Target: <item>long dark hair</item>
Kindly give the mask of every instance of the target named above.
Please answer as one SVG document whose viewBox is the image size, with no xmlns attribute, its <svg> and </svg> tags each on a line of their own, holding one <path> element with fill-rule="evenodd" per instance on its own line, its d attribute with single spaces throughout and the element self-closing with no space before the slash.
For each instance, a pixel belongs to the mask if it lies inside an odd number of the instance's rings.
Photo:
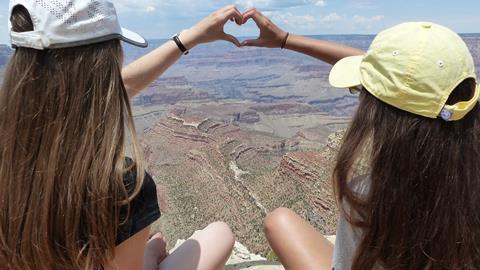
<svg viewBox="0 0 480 270">
<path fill-rule="evenodd" d="M 334 173 L 334 182 L 338 201 L 342 208 L 343 213 L 351 224 L 362 229 L 363 233 L 359 247 L 355 256 L 352 269 L 363 270 L 381 266 L 387 269 L 480 269 L 480 194 L 480 112 L 478 104 L 462 121 L 446 122 L 441 119 L 430 119 L 405 112 L 381 102 L 364 89 L 361 93 L 359 108 L 347 133 L 339 153 Z M 365 154 L 369 163 L 369 194 L 357 194 L 350 183 L 356 162 Z M 476 81 L 469 79 L 460 84 L 453 92 L 447 103 L 451 104 L 471 99 Z"/>
<path fill-rule="evenodd" d="M 143 178 L 141 159 L 135 143 L 135 134 L 129 101 L 121 76 L 121 59 L 122 49 L 118 39 L 102 43 L 81 47 L 40 51 L 28 48 L 17 48 L 7 68 L 0 95 L 0 264 L 2 269 L 100 269 L 107 266 L 114 255 L 117 230 L 121 223 L 121 210 L 138 191 Z M 137 187 L 130 195 L 122 181 L 126 172 L 125 155 L 129 134 L 133 142 L 133 153 L 137 170 Z M 33 30 L 32 20 L 24 7 L 16 6 L 11 19 L 13 30 L 19 32 Z"/>
</svg>

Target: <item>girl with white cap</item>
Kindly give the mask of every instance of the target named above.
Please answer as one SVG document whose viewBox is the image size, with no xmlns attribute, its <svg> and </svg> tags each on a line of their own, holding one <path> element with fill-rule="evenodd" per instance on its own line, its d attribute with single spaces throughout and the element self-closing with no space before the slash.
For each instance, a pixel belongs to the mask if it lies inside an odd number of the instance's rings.
<svg viewBox="0 0 480 270">
<path fill-rule="evenodd" d="M 474 61 L 465 43 L 457 34 L 446 28 L 432 23 L 404 23 L 382 32 L 376 37 L 367 53 L 339 44 L 288 34 L 280 29 L 257 10 L 253 9 L 244 13 L 244 22 L 252 18 L 262 31 L 258 39 L 245 41 L 242 45 L 289 49 L 315 57 L 334 65 L 330 75 L 330 83 L 335 87 L 353 89 L 360 92 L 359 106 L 341 146 L 333 173 L 333 183 L 340 210 L 336 242 L 334 247 L 307 222 L 288 209 L 277 209 L 265 218 L 265 232 L 270 244 L 288 270 L 347 269 L 480 269 L 480 213 L 477 208 L 480 203 L 480 112 L 478 104 L 480 88 L 477 84 Z M 355 176 L 355 165 L 362 158 L 369 162 L 368 175 Z"/>
<path fill-rule="evenodd" d="M 129 99 L 147 86 L 194 46 L 217 40 L 227 40 L 239 46 L 238 40 L 222 31 L 227 20 L 241 21 L 241 13 L 233 6 L 228 6 L 214 13 L 193 27 L 182 32 L 164 45 L 121 70 L 123 58 L 120 40 L 142 47 L 148 46 L 146 40 L 139 35 L 120 27 L 113 3 L 105 0 L 75 0 L 65 1 L 11 0 L 9 23 L 14 54 L 7 68 L 0 94 L 0 250 L 0 269 L 143 269 L 221 269 L 229 257 L 235 238 L 226 224 L 217 222 L 198 232 L 172 254 L 166 257 L 165 244 L 161 235 L 155 235 L 147 245 L 150 225 L 160 216 L 155 184 L 143 167 L 141 152 L 137 144 Z M 126 158 L 127 151 L 133 158 Z"/>
</svg>

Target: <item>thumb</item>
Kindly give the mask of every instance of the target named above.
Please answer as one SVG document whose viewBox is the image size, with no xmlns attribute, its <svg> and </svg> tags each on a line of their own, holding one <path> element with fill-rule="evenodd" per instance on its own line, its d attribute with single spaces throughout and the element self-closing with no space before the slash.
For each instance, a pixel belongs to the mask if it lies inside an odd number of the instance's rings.
<svg viewBox="0 0 480 270">
<path fill-rule="evenodd" d="M 240 41 L 235 37 L 233 35 L 227 34 L 225 33 L 222 38 L 224 40 L 230 42 L 234 44 L 238 47 L 242 46 L 241 45 Z"/>
<path fill-rule="evenodd" d="M 263 47 L 263 41 L 260 39 L 253 39 L 251 40 L 246 40 L 241 43 L 242 46 L 248 46 L 259 47 Z"/>
</svg>

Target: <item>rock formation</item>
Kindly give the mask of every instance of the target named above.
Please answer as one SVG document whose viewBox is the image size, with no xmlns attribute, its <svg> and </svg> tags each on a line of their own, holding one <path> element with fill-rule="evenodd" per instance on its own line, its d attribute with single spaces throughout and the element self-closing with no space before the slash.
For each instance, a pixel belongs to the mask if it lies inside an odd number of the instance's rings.
<svg viewBox="0 0 480 270">
<path fill-rule="evenodd" d="M 181 110 L 173 111 L 144 133 L 143 142 L 149 170 L 153 175 L 164 197 L 161 198 L 163 215 L 157 226 L 168 235 L 170 239 L 188 239 L 188 233 L 219 219 L 230 224 L 238 239 L 255 253 L 266 255 L 269 250 L 262 228 L 262 221 L 267 213 L 279 207 L 290 207 L 318 228 L 323 234 L 333 234 L 335 229 L 336 209 L 331 187 L 329 174 L 331 159 L 326 152 L 296 151 L 292 141 L 242 129 L 232 124 L 190 115 Z M 318 145 L 319 150 L 328 148 Z"/>
</svg>

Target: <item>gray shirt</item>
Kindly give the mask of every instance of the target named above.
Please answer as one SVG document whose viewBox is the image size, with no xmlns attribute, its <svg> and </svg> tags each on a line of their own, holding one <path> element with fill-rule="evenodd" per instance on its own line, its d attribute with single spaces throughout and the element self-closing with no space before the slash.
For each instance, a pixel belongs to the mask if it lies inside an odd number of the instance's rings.
<svg viewBox="0 0 480 270">
<path fill-rule="evenodd" d="M 356 253 L 358 247 L 360 243 L 362 234 L 361 229 L 355 228 L 347 221 L 341 214 L 337 223 L 337 233 L 335 245 L 334 249 L 333 264 L 333 268 L 336 270 L 350 270 L 352 266 L 353 259 Z M 370 186 L 370 182 L 369 177 L 365 176 L 352 180 L 352 186 L 354 191 L 360 194 L 367 194 Z M 349 210 L 348 206 L 345 206 L 345 210 L 348 211 Z"/>
</svg>

